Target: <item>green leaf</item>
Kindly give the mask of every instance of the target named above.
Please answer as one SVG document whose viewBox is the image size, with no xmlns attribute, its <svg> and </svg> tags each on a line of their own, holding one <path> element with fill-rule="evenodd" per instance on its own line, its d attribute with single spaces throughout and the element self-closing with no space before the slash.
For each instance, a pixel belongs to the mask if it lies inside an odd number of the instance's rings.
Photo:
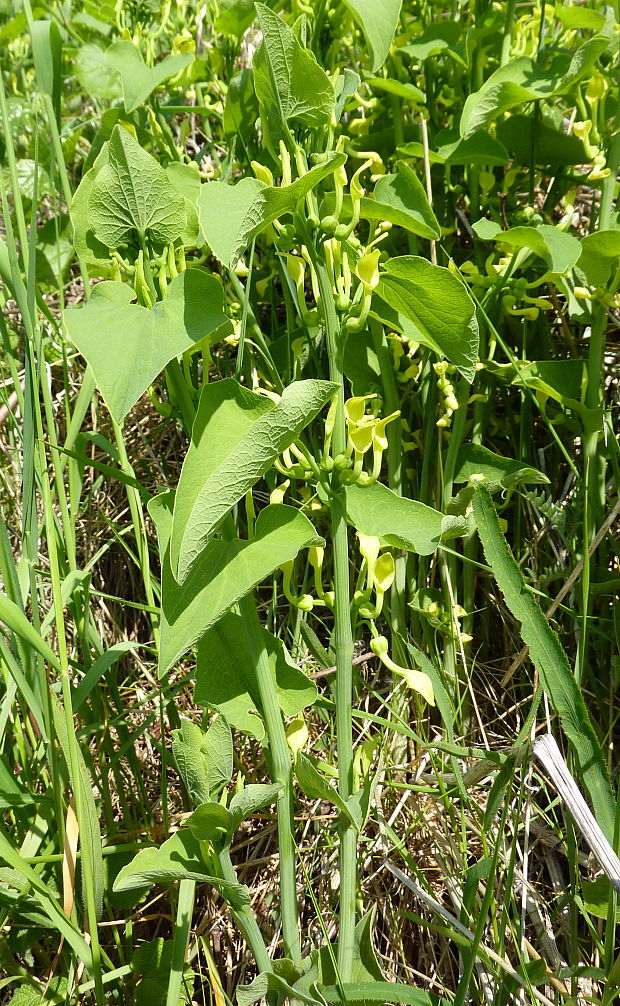
<svg viewBox="0 0 620 1006">
<path fill-rule="evenodd" d="M 326 801 L 336 805 L 339 810 L 358 831 L 362 827 L 361 810 L 357 804 L 350 804 L 343 799 L 337 790 L 322 773 L 318 770 L 310 759 L 300 752 L 295 761 L 295 774 L 300 787 L 307 797 L 313 799 Z"/>
<path fill-rule="evenodd" d="M 56 655 L 41 637 L 19 606 L 4 594 L 0 593 L 0 621 L 30 647 L 40 654 L 46 662 L 56 670 L 60 671 L 60 663 Z"/>
<path fill-rule="evenodd" d="M 122 82 L 119 72 L 109 61 L 103 48 L 95 43 L 88 43 L 83 45 L 78 49 L 75 64 L 75 72 L 82 89 L 86 94 L 99 99 L 114 99 L 120 97 L 122 93 Z"/>
<path fill-rule="evenodd" d="M 373 337 L 369 329 L 348 336 L 345 344 L 343 366 L 343 370 L 351 385 L 353 396 L 360 396 L 375 391 L 382 393 L 381 372 Z"/>
<path fill-rule="evenodd" d="M 386 60 L 399 20 L 401 5 L 401 0 L 345 0 L 346 5 L 359 24 L 365 36 L 371 55 L 370 65 L 374 74 Z"/>
<path fill-rule="evenodd" d="M 261 809 L 276 802 L 282 789 L 280 782 L 275 784 L 248 784 L 238 793 L 234 795 L 230 803 L 229 808 L 233 826 L 233 831 L 237 829 L 240 823 Z"/>
<path fill-rule="evenodd" d="M 496 364 L 491 361 L 485 362 L 485 368 L 500 379 L 519 387 L 526 387 L 545 396 L 549 397 L 565 406 L 573 409 L 583 415 L 587 415 L 587 411 L 582 403 L 587 376 L 584 361 L 577 359 L 543 360 L 531 362 L 517 360 L 507 364 Z"/>
<path fill-rule="evenodd" d="M 173 940 L 165 940 L 161 937 L 151 941 L 142 943 L 134 949 L 131 961 L 132 972 L 139 978 L 136 986 L 134 1006 L 165 1006 L 171 970 L 174 965 Z M 187 1006 L 191 1003 L 194 975 L 191 969 L 187 966 L 182 970 L 181 985 L 178 996 L 174 999 L 174 1006 Z"/>
<path fill-rule="evenodd" d="M 604 28 L 605 22 L 605 15 L 601 12 L 594 9 L 581 6 L 565 6 L 560 3 L 556 3 L 554 7 L 554 15 L 562 23 L 564 27 L 570 30 L 581 29 L 589 29 L 597 32 Z"/>
<path fill-rule="evenodd" d="M 58 1004 L 67 1000 L 67 989 L 68 983 L 66 977 L 53 977 L 41 987 L 35 987 L 25 984 L 19 986 L 13 993 L 11 999 L 7 1001 L 7 1006 L 48 1006 L 52 1003 Z"/>
<path fill-rule="evenodd" d="M 529 647 L 529 656 L 540 675 L 542 683 L 560 720 L 563 729 L 574 747 L 581 773 L 591 799 L 594 812 L 607 839 L 612 841 L 614 832 L 615 808 L 605 762 L 599 742 L 590 720 L 579 688 L 557 635 L 550 626 L 528 587 L 500 529 L 499 521 L 488 490 L 482 485 L 476 488 L 473 499 L 474 515 L 487 562 L 491 567 L 511 613 L 521 622 L 521 633 L 523 640 Z"/>
<path fill-rule="evenodd" d="M 58 699 L 54 693 L 50 692 L 55 733 L 58 739 L 67 768 L 74 794 L 79 788 L 84 817 L 80 822 L 80 847 L 89 849 L 90 873 L 85 874 L 85 857 L 81 858 L 82 876 L 82 897 L 85 912 L 87 912 L 86 895 L 88 883 L 92 888 L 96 918 L 100 919 L 103 908 L 104 876 L 102 848 L 102 840 L 99 822 L 99 817 L 93 794 L 93 784 L 81 751 L 77 745 L 77 765 L 78 779 L 74 776 L 71 744 L 65 714 Z"/>
<path fill-rule="evenodd" d="M 302 548 L 325 544 L 310 522 L 301 512 L 282 504 L 270 505 L 260 512 L 256 521 L 254 538 L 248 541 L 215 539 L 210 541 L 183 585 L 179 587 L 172 574 L 169 556 L 169 539 L 172 523 L 172 494 L 164 493 L 150 501 L 149 511 L 157 527 L 162 568 L 162 611 L 159 671 L 161 676 L 235 603 L 275 569 L 294 558 Z"/>
<path fill-rule="evenodd" d="M 523 114 L 513 114 L 496 126 L 496 139 L 504 146 L 515 163 L 529 167 L 534 156 L 535 165 L 556 167 L 587 163 L 589 159 L 581 140 L 573 134 L 569 135 L 542 119 Z M 476 136 L 487 135 L 479 132 Z"/>
<path fill-rule="evenodd" d="M 96 183 L 97 177 L 109 160 L 108 153 L 109 144 L 106 140 L 96 158 L 92 167 L 84 174 L 80 183 L 73 196 L 70 208 L 70 217 L 73 230 L 74 249 L 83 261 L 96 268 L 98 277 L 111 274 L 111 261 L 108 247 L 94 235 L 89 206 L 90 197 Z"/>
<path fill-rule="evenodd" d="M 460 138 L 458 129 L 444 129 L 436 134 L 435 139 L 438 154 L 446 164 L 455 165 L 481 164 L 491 166 L 502 166 L 507 164 L 509 160 L 508 152 L 504 145 L 486 131 L 477 132 L 465 139 Z"/>
<path fill-rule="evenodd" d="M 232 817 L 229 811 L 220 803 L 208 802 L 199 805 L 184 824 L 190 829 L 197 841 L 217 841 L 227 836 L 231 836 L 234 831 Z"/>
<path fill-rule="evenodd" d="M 255 93 L 253 73 L 251 69 L 247 68 L 233 76 L 229 82 L 224 109 L 223 120 L 224 134 L 229 137 L 237 135 L 246 143 L 253 131 L 259 114 L 259 108 Z"/>
<path fill-rule="evenodd" d="M 333 395 L 336 386 L 328 382 L 312 380 L 295 382 L 285 389 L 278 403 L 245 389 L 232 378 L 203 386 L 189 448 L 183 466 L 176 495 L 170 549 L 172 569 L 179 583 L 183 583 L 214 530 L 230 510 L 272 466 L 277 457 L 297 438 L 304 427 L 311 422 Z"/>
<path fill-rule="evenodd" d="M 614 891 L 609 880 L 606 876 L 601 875 L 594 881 L 581 881 L 582 893 L 584 906 L 590 915 L 606 920 L 608 916 L 609 908 Z M 615 918 L 616 924 L 620 923 L 620 905 L 616 901 Z"/>
<path fill-rule="evenodd" d="M 250 1006 L 267 997 L 271 994 L 278 994 L 283 1002 L 298 1001 L 306 1003 L 310 1006 L 323 1006 L 322 1000 L 306 993 L 296 987 L 294 988 L 280 975 L 275 972 L 264 972 L 259 975 L 248 985 L 238 985 L 236 991 L 236 999 L 239 1006 Z"/>
<path fill-rule="evenodd" d="M 179 238 L 186 226 L 187 216 L 184 197 L 175 189 L 160 164 L 144 150 L 126 128 L 116 124 L 107 145 L 107 161 L 96 174 L 88 200 L 89 223 L 96 238 L 111 249 L 126 245 L 135 235 L 141 242 L 148 236 L 156 243 L 165 245 Z"/>
<path fill-rule="evenodd" d="M 181 53 L 168 55 L 154 67 L 147 67 L 138 48 L 130 40 L 121 40 L 114 43 L 105 52 L 108 62 L 119 72 L 122 82 L 125 111 L 130 113 L 140 106 L 161 83 L 183 70 L 193 61 L 194 57 L 192 53 Z"/>
<path fill-rule="evenodd" d="M 334 112 L 334 119 L 339 122 L 343 112 L 348 98 L 354 95 L 361 81 L 359 74 L 349 68 L 341 69 L 337 79 L 334 79 L 334 90 L 336 101 Z"/>
<path fill-rule="evenodd" d="M 620 255 L 620 230 L 609 229 L 595 232 L 584 237 L 581 242 L 581 255 L 577 263 L 576 271 L 589 286 L 606 288 L 611 276 L 615 273 Z"/>
<path fill-rule="evenodd" d="M 120 423 L 160 372 L 172 359 L 193 348 L 197 340 L 207 337 L 219 338 L 231 331 L 232 326 L 223 312 L 224 292 L 220 280 L 201 267 L 186 270 L 173 279 L 168 288 L 167 300 L 156 303 L 150 310 L 134 302 L 135 291 L 126 284 L 110 280 L 96 285 L 85 307 L 68 309 L 62 316 L 70 339 L 91 367 L 95 381 L 113 418 Z"/>
<path fill-rule="evenodd" d="M 240 615 L 228 612 L 206 631 L 197 647 L 195 701 L 219 711 L 231 725 L 261 741 L 265 734 L 261 713 L 262 706 L 255 668 L 246 642 L 243 622 Z M 292 661 L 282 641 L 261 626 L 261 637 L 273 668 L 279 703 L 285 716 L 292 717 L 315 702 L 317 695 L 316 685 Z"/>
<path fill-rule="evenodd" d="M 219 0 L 217 7 L 217 16 L 214 22 L 214 26 L 217 31 L 226 34 L 241 37 L 254 20 L 255 14 L 254 0 Z"/>
<path fill-rule="evenodd" d="M 467 98 L 460 121 L 460 134 L 465 139 L 486 126 L 500 115 L 521 104 L 542 99 L 547 99 L 557 94 L 566 92 L 589 72 L 595 62 L 608 46 L 610 39 L 600 34 L 583 43 L 571 56 L 557 56 L 547 70 L 530 57 L 520 57 L 499 68 L 488 78 L 480 89 Z"/>
<path fill-rule="evenodd" d="M 5 861 L 14 873 L 15 883 L 9 880 L 10 871 L 3 871 L 2 880 L 22 892 L 27 883 L 30 887 L 36 900 L 54 928 L 63 936 L 76 955 L 77 959 L 83 962 L 88 969 L 92 969 L 92 953 L 82 934 L 74 926 L 59 906 L 53 894 L 39 874 L 15 848 L 0 826 L 0 861 Z"/>
<path fill-rule="evenodd" d="M 439 545 L 445 526 L 445 518 L 441 513 L 419 502 L 398 495 L 381 483 L 377 482 L 367 486 L 350 485 L 345 488 L 347 515 L 349 521 L 364 534 L 380 537 L 387 544 L 423 555 L 431 554 Z M 465 525 L 457 531 L 457 536 L 466 532 Z"/>
<path fill-rule="evenodd" d="M 32 48 L 37 84 L 41 92 L 51 97 L 57 121 L 60 121 L 60 106 L 62 75 L 62 38 L 58 25 L 55 20 L 35 20 L 32 24 L 31 30 Z"/>
<path fill-rule="evenodd" d="M 503 231 L 499 224 L 485 219 L 473 223 L 473 229 L 482 240 L 493 240 L 500 246 L 505 246 L 509 249 L 528 248 L 543 260 L 551 272 L 559 275 L 569 272 L 578 260 L 582 252 L 582 245 L 577 238 L 555 227 L 544 224 L 536 227 L 520 226 Z"/>
<path fill-rule="evenodd" d="M 355 927 L 353 961 L 351 980 L 355 983 L 372 983 L 383 980 L 383 975 L 374 950 L 372 936 L 376 912 L 374 908 L 359 919 Z M 332 948 L 322 947 L 319 952 L 318 957 L 320 973 L 320 987 L 334 985 L 339 979 L 334 967 L 334 961 L 337 960 L 338 942 L 332 944 Z"/>
<path fill-rule="evenodd" d="M 300 44 L 294 31 L 277 15 L 262 3 L 256 2 L 255 7 L 263 38 L 255 53 L 253 61 L 255 91 L 259 102 L 263 124 L 267 128 L 272 145 L 276 148 L 278 142 L 285 134 L 287 123 L 292 120 L 308 128 L 325 127 L 330 121 L 333 113 L 335 100 L 331 82 L 311 51 Z"/>
<path fill-rule="evenodd" d="M 518 461 L 500 456 L 479 444 L 470 443 L 462 445 L 459 449 L 455 467 L 454 482 L 458 483 L 469 481 L 473 474 L 484 474 L 486 487 L 496 486 L 505 489 L 510 489 L 519 484 L 549 484 L 549 479 L 543 473 Z"/>
<path fill-rule="evenodd" d="M 200 175 L 198 166 L 195 161 L 187 164 L 174 161 L 168 164 L 164 170 L 175 189 L 182 195 L 185 201 L 186 222 L 184 229 L 179 236 L 180 243 L 187 247 L 193 247 L 201 244 L 201 235 L 196 204 L 201 186 Z"/>
<path fill-rule="evenodd" d="M 270 186 L 256 178 L 246 177 L 232 187 L 221 180 L 202 185 L 198 201 L 199 220 L 204 238 L 216 256 L 223 264 L 232 269 L 251 240 L 276 219 L 294 212 L 298 204 L 309 191 L 346 161 L 346 154 L 329 154 L 325 160 L 288 186 Z"/>
<path fill-rule="evenodd" d="M 439 355 L 452 362 L 467 381 L 473 381 L 478 351 L 479 333 L 474 304 L 464 284 L 446 268 L 434 266 L 425 259 L 415 256 L 403 256 L 389 260 L 379 282 L 373 302 L 373 310 L 379 318 L 405 332 L 408 338 L 426 345 Z"/>
<path fill-rule="evenodd" d="M 74 713 L 78 712 L 81 707 L 96 686 L 109 669 L 124 655 L 141 645 L 132 641 L 122 641 L 111 646 L 94 661 L 72 694 L 72 708 Z"/>
<path fill-rule="evenodd" d="M 408 82 L 405 83 L 392 78 L 380 77 L 366 77 L 363 82 L 373 89 L 399 97 L 410 103 L 425 103 L 426 99 L 424 92 L 414 85 Z"/>
<path fill-rule="evenodd" d="M 379 207 L 378 218 L 387 219 L 424 238 L 436 239 L 440 237 L 440 226 L 430 205 L 424 188 L 415 171 L 403 161 L 397 161 L 397 174 L 385 175 L 377 181 L 374 191 L 374 201 Z M 384 211 L 386 207 L 396 212 L 387 216 Z"/>
<path fill-rule="evenodd" d="M 199 843 L 188 828 L 177 832 L 159 847 L 141 850 L 132 861 L 121 869 L 114 883 L 114 891 L 119 892 L 150 887 L 154 884 L 163 884 L 178 880 L 184 879 L 213 884 L 233 907 L 240 907 L 250 903 L 249 892 L 244 885 L 229 883 L 206 873 Z"/>
<path fill-rule="evenodd" d="M 56 217 L 51 218 L 37 230 L 36 263 L 36 277 L 38 282 L 57 288 L 59 283 L 65 282 L 69 268 L 74 258 L 74 249 L 69 218 L 63 214 Z"/>
<path fill-rule="evenodd" d="M 465 53 L 456 47 L 463 34 L 464 26 L 457 21 L 440 21 L 429 24 L 422 33 L 406 45 L 402 47 L 401 52 L 405 53 L 413 59 L 423 61 L 433 56 L 442 54 L 449 55 L 465 68 L 466 64 L 464 57 Z"/>
<path fill-rule="evenodd" d="M 233 746 L 230 728 L 223 717 L 217 717 L 205 733 L 198 725 L 185 718 L 181 719 L 181 727 L 173 732 L 172 750 L 177 766 L 192 800 L 197 804 L 206 803 L 224 787 L 231 780 L 233 769 Z"/>
</svg>

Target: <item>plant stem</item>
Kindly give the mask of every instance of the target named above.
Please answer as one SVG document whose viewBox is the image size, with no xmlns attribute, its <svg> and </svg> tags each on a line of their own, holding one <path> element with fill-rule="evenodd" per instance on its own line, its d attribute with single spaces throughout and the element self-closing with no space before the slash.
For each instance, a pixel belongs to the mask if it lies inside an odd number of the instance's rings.
<svg viewBox="0 0 620 1006">
<path fill-rule="evenodd" d="M 293 831 L 293 789 L 291 752 L 288 746 L 277 693 L 274 672 L 261 633 L 256 604 L 252 594 L 248 594 L 239 603 L 239 609 L 243 620 L 248 643 L 256 669 L 262 711 L 267 731 L 272 778 L 274 782 L 281 784 L 282 788 L 277 804 L 282 929 L 285 952 L 296 964 L 301 962 L 301 947 L 296 886 L 296 855 Z"/>
<path fill-rule="evenodd" d="M 195 898 L 195 881 L 184 879 L 179 884 L 177 909 L 173 939 L 172 956 L 166 1002 L 166 1006 L 178 1006 L 181 996 L 181 988 L 183 980 L 184 968 Z"/>
<path fill-rule="evenodd" d="M 338 752 L 338 775 L 340 796 L 346 801 L 354 792 L 352 722 L 353 656 L 353 642 L 351 622 L 348 537 L 344 494 L 337 484 L 332 487 L 331 518 L 335 596 L 333 644 L 336 666 L 336 733 Z M 307 245 L 317 277 L 321 300 L 329 360 L 329 379 L 339 386 L 336 395 L 336 414 L 331 446 L 335 457 L 346 449 L 346 433 L 344 409 L 344 378 L 342 368 L 342 338 L 330 279 L 325 263 L 317 253 L 313 244 L 310 240 Z M 340 981 L 347 982 L 351 980 L 354 951 L 357 878 L 357 838 L 355 829 L 345 816 L 340 816 L 340 926 L 338 948 L 338 964 Z"/>
<path fill-rule="evenodd" d="M 253 954 L 257 967 L 260 973 L 273 971 L 273 967 L 267 951 L 263 937 L 255 917 L 249 905 L 243 905 L 239 908 L 230 908 L 237 924 Z M 222 879 L 232 884 L 239 884 L 238 878 L 230 857 L 229 849 L 225 848 L 217 854 L 217 859 L 221 873 Z"/>
</svg>

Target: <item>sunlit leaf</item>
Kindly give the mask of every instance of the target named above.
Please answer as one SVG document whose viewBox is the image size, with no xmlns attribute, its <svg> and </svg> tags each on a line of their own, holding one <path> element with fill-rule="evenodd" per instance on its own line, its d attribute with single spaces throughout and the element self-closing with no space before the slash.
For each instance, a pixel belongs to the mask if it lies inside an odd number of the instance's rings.
<svg viewBox="0 0 620 1006">
<path fill-rule="evenodd" d="M 344 0 L 347 6 L 364 32 L 371 56 L 370 62 L 373 73 L 377 71 L 386 60 L 398 23 L 402 0 Z"/>
<path fill-rule="evenodd" d="M 233 186 L 220 181 L 211 182 L 202 186 L 198 200 L 199 219 L 204 238 L 220 261 L 230 268 L 234 267 L 250 241 L 274 220 L 293 213 L 299 203 L 308 192 L 346 161 L 345 154 L 332 154 L 288 186 L 270 186 L 256 178 L 246 177 Z"/>
<path fill-rule="evenodd" d="M 609 44 L 609 38 L 597 35 L 585 41 L 571 56 L 559 55 L 547 69 L 534 59 L 524 56 L 513 60 L 493 72 L 479 90 L 468 97 L 465 103 L 460 123 L 461 136 L 466 138 L 512 108 L 525 103 L 548 98 L 567 91 L 590 71 L 593 65 Z"/>
<path fill-rule="evenodd" d="M 192 432 L 192 439 L 183 466 L 176 496 L 170 549 L 172 568 L 179 582 L 183 582 L 202 551 L 209 537 L 228 512 L 265 473 L 277 458 L 299 435 L 330 399 L 335 386 L 325 381 L 297 381 L 287 387 L 278 403 L 245 389 L 231 378 L 215 383 L 204 386 Z"/>
<path fill-rule="evenodd" d="M 479 332 L 474 304 L 465 286 L 448 269 L 433 265 L 425 259 L 415 256 L 403 256 L 388 260 L 373 299 L 373 311 L 382 320 L 402 331 L 411 339 L 424 344 L 455 365 L 466 380 L 473 381 L 478 351 Z"/>
<path fill-rule="evenodd" d="M 113 130 L 108 146 L 108 161 L 97 174 L 91 189 L 88 204 L 91 226 L 96 237 L 110 248 L 120 248 L 133 238 L 143 241 L 147 235 L 155 242 L 165 244 L 175 241 L 182 233 L 186 225 L 185 199 L 171 183 L 161 165 L 141 147 L 137 140 L 122 126 L 116 125 Z"/>
<path fill-rule="evenodd" d="M 195 699 L 197 703 L 218 710 L 232 726 L 261 741 L 265 734 L 261 712 L 262 706 L 254 661 L 248 647 L 242 617 L 229 611 L 206 631 L 197 647 Z M 279 702 L 284 715 L 291 717 L 316 701 L 317 687 L 292 660 L 282 641 L 261 626 L 260 636 L 274 671 L 275 684 Z"/>
<path fill-rule="evenodd" d="M 169 285 L 167 299 L 156 303 L 151 310 L 135 303 L 135 291 L 126 284 L 111 281 L 98 284 L 85 307 L 70 309 L 64 312 L 63 319 L 70 339 L 91 366 L 96 383 L 112 416 L 119 424 L 144 392 L 170 360 L 193 347 L 198 340 L 206 337 L 221 338 L 231 330 L 231 325 L 223 312 L 224 292 L 220 279 L 199 267 L 186 270 L 173 279 Z"/>
<path fill-rule="evenodd" d="M 182 586 L 178 585 L 172 574 L 169 555 L 169 541 L 172 525 L 172 493 L 164 493 L 150 501 L 149 511 L 157 526 L 162 569 L 162 607 L 159 670 L 161 676 L 234 604 L 269 574 L 291 559 L 304 547 L 325 544 L 310 522 L 300 511 L 282 504 L 270 505 L 261 511 L 256 521 L 254 537 L 250 541 L 211 539 Z"/>
<path fill-rule="evenodd" d="M 147 67 L 138 48 L 130 40 L 121 40 L 112 44 L 106 51 L 105 56 L 109 63 L 121 76 L 125 111 L 129 113 L 133 111 L 146 101 L 152 92 L 163 82 L 187 67 L 195 59 L 191 53 L 180 53 L 168 55 L 153 67 Z"/>
</svg>

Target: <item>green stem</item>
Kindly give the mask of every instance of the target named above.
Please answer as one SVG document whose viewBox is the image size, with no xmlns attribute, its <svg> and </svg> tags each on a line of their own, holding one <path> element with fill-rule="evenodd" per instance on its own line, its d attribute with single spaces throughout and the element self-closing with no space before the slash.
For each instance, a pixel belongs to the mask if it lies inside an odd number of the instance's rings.
<svg viewBox="0 0 620 1006">
<path fill-rule="evenodd" d="M 195 881 L 184 879 L 180 881 L 175 925 L 173 937 L 172 955 L 166 1002 L 166 1006 L 178 1006 L 181 998 L 181 988 L 183 980 L 184 968 L 195 898 Z"/>
<path fill-rule="evenodd" d="M 286 955 L 296 963 L 301 963 L 301 949 L 296 884 L 296 854 L 293 830 L 293 789 L 291 753 L 287 741 L 277 693 L 274 672 L 263 640 L 255 601 L 252 594 L 248 594 L 239 603 L 239 609 L 243 620 L 248 643 L 256 669 L 262 711 L 268 736 L 271 773 L 274 782 L 280 783 L 282 787 L 277 803 L 281 909 L 283 940 Z"/>
<path fill-rule="evenodd" d="M 237 908 L 231 907 L 231 911 L 240 930 L 254 957 L 258 969 L 260 973 L 273 971 L 273 967 L 267 951 L 263 937 L 255 917 L 249 905 L 244 905 Z M 230 857 L 229 849 L 224 849 L 217 854 L 217 859 L 221 873 L 222 879 L 232 884 L 239 884 L 238 878 Z"/>
<path fill-rule="evenodd" d="M 338 774 L 340 795 L 345 801 L 354 793 L 352 723 L 353 657 L 353 642 L 351 622 L 348 537 L 343 489 L 334 485 L 330 511 L 332 532 L 335 600 L 333 644 L 336 667 L 336 733 L 338 752 Z M 336 397 L 336 414 L 332 439 L 332 450 L 335 457 L 346 449 L 346 430 L 344 410 L 344 384 L 341 335 L 331 282 L 326 265 L 317 252 L 312 241 L 306 241 L 317 278 L 321 299 L 329 361 L 329 379 L 338 386 Z M 345 816 L 340 816 L 340 926 L 338 948 L 338 964 L 340 980 L 345 983 L 351 980 L 354 954 L 357 878 L 357 837 L 355 829 Z"/>
<path fill-rule="evenodd" d="M 504 66 L 509 62 L 510 56 L 511 41 L 512 35 L 512 24 L 514 17 L 516 4 L 516 0 L 508 0 L 505 18 L 500 61 L 500 66 Z"/>
</svg>

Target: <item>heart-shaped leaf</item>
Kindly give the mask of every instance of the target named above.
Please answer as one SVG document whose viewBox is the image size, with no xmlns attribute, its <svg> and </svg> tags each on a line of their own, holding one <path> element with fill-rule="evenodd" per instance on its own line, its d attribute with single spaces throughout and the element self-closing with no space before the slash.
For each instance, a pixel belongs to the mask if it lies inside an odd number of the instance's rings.
<svg viewBox="0 0 620 1006">
<path fill-rule="evenodd" d="M 584 237 L 581 243 L 581 255 L 577 263 L 577 272 L 587 284 L 597 287 L 606 287 L 620 257 L 620 230 L 610 229 L 595 232 Z"/>
<path fill-rule="evenodd" d="M 279 782 L 275 784 L 248 784 L 239 792 L 233 796 L 229 808 L 232 820 L 233 831 L 237 829 L 240 823 L 264 807 L 274 803 L 278 798 L 283 786 Z"/>
<path fill-rule="evenodd" d="M 530 57 L 520 57 L 499 68 L 488 78 L 480 89 L 467 98 L 461 118 L 460 131 L 462 137 L 466 138 L 484 127 L 503 113 L 520 104 L 547 98 L 566 91 L 588 73 L 596 60 L 608 46 L 609 40 L 606 36 L 596 35 L 586 41 L 569 57 L 563 55 L 556 58 L 546 70 Z"/>
<path fill-rule="evenodd" d="M 350 804 L 343 799 L 338 791 L 320 771 L 310 759 L 300 752 L 295 762 L 295 774 L 300 787 L 305 794 L 312 799 L 331 802 L 337 806 L 340 811 L 348 820 L 353 827 L 359 830 L 362 824 L 362 816 L 359 806 L 354 803 Z"/>
<path fill-rule="evenodd" d="M 301 44 L 292 28 L 264 4 L 257 2 L 255 6 L 263 38 L 255 53 L 253 62 L 255 91 L 261 110 L 261 119 L 268 132 L 271 144 L 277 148 L 278 141 L 284 135 L 286 123 L 292 120 L 310 128 L 318 127 L 329 124 L 334 108 L 335 98 L 331 82 L 324 70 L 319 66 L 313 53 Z"/>
<path fill-rule="evenodd" d="M 183 70 L 193 61 L 194 57 L 191 53 L 170 54 L 153 67 L 147 67 L 138 48 L 130 40 L 122 40 L 114 43 L 106 50 L 105 58 L 121 76 L 125 110 L 128 114 L 138 108 L 161 83 Z"/>
<path fill-rule="evenodd" d="M 120 423 L 139 398 L 170 360 L 193 347 L 196 341 L 208 336 L 222 338 L 232 327 L 223 312 L 224 293 L 220 280 L 204 269 L 198 267 L 184 271 L 169 284 L 167 300 L 155 304 L 151 310 L 135 303 L 135 292 L 126 284 L 111 281 L 97 284 L 86 306 L 65 311 L 63 317 L 69 337 L 90 365 L 97 385 L 113 418 Z"/>
<path fill-rule="evenodd" d="M 346 5 L 362 28 L 371 54 L 371 68 L 374 73 L 381 67 L 387 57 L 399 20 L 401 5 L 401 0 L 345 0 Z"/>
<path fill-rule="evenodd" d="M 564 165 L 580 165 L 588 162 L 588 157 L 582 141 L 573 134 L 567 134 L 542 118 L 524 114 L 512 114 L 496 126 L 496 140 L 506 148 L 512 160 L 518 164 L 530 166 L 533 157 L 535 165 L 558 167 Z M 488 135 L 485 131 L 475 134 L 475 137 Z M 576 10 L 579 8 L 562 8 L 568 10 Z"/>
<path fill-rule="evenodd" d="M 185 823 L 190 829 L 194 837 L 199 841 L 214 841 L 229 835 L 234 831 L 232 817 L 228 809 L 219 803 L 207 802 L 198 806 Z"/>
<path fill-rule="evenodd" d="M 292 214 L 300 201 L 309 191 L 346 161 L 346 154 L 331 154 L 321 163 L 287 186 L 270 186 L 256 178 L 245 178 L 233 186 L 220 181 L 211 182 L 202 186 L 198 199 L 199 220 L 204 237 L 214 253 L 223 264 L 232 269 L 251 240 L 273 221 L 287 214 Z"/>
<path fill-rule="evenodd" d="M 154 884 L 161 884 L 183 879 L 209 883 L 216 887 L 234 908 L 249 904 L 249 892 L 244 885 L 229 883 L 207 873 L 200 849 L 199 842 L 188 828 L 177 832 L 159 847 L 140 851 L 133 860 L 121 869 L 114 883 L 114 891 L 118 892 L 150 887 Z"/>
<path fill-rule="evenodd" d="M 518 226 L 505 231 L 493 221 L 482 219 L 473 224 L 473 229 L 482 240 L 493 240 L 512 249 L 527 248 L 543 259 L 549 270 L 555 274 L 563 274 L 571 270 L 581 255 L 582 247 L 577 238 L 555 227 L 544 224 L 536 227 Z"/>
<path fill-rule="evenodd" d="M 318 413 L 333 395 L 336 386 L 328 382 L 312 380 L 295 382 L 286 388 L 277 404 L 244 388 L 231 378 L 203 387 L 189 447 L 183 466 L 175 501 L 173 526 L 170 547 L 172 569 L 179 583 L 183 583 L 211 534 L 226 514 L 265 473 L 277 458 L 299 435 L 301 431 Z"/>
<path fill-rule="evenodd" d="M 230 727 L 222 716 L 215 718 L 206 732 L 193 722 L 185 718 L 181 719 L 181 727 L 173 732 L 172 750 L 180 774 L 193 801 L 198 804 L 207 802 L 223 788 L 231 779 L 233 770 L 233 746 Z"/>
<path fill-rule="evenodd" d="M 422 61 L 439 54 L 449 55 L 465 68 L 467 56 L 464 44 L 458 46 L 464 31 L 464 25 L 457 21 L 445 21 L 433 22 L 426 27 L 423 32 L 406 45 L 402 47 L 402 51 L 416 61 Z"/>
<path fill-rule="evenodd" d="M 195 700 L 199 704 L 218 710 L 232 726 L 261 741 L 265 732 L 262 718 L 260 692 L 256 677 L 256 666 L 247 645 L 243 623 L 241 616 L 229 611 L 206 631 L 197 646 Z M 285 716 L 293 717 L 304 708 L 313 704 L 317 696 L 316 686 L 292 661 L 282 641 L 261 627 L 261 640 L 269 656 L 274 672 L 276 688 L 281 709 Z"/>
<path fill-rule="evenodd" d="M 108 142 L 108 161 L 97 174 L 91 189 L 88 202 L 91 226 L 95 236 L 109 248 L 120 248 L 136 236 L 140 242 L 148 235 L 155 243 L 165 244 L 175 241 L 183 232 L 187 223 L 184 197 L 172 184 L 165 171 L 154 158 L 143 149 L 135 138 L 122 126 L 116 125 Z"/>
<path fill-rule="evenodd" d="M 457 483 L 469 481 L 472 475 L 479 474 L 484 475 L 487 488 L 498 486 L 505 490 L 521 484 L 549 484 L 549 478 L 538 470 L 512 459 L 503 457 L 494 453 L 480 444 L 469 443 L 461 446 L 458 452 L 453 481 Z"/>
<path fill-rule="evenodd" d="M 424 555 L 430 554 L 436 550 L 442 537 L 454 537 L 466 533 L 468 527 L 454 524 L 438 511 L 419 502 L 399 496 L 387 487 L 378 482 L 365 487 L 354 485 L 346 487 L 347 516 L 353 525 L 364 534 L 380 537 L 388 544 Z"/>
<path fill-rule="evenodd" d="M 395 210 L 400 217 L 394 222 L 425 238 L 436 239 L 440 237 L 440 227 L 430 205 L 424 188 L 414 170 L 403 161 L 398 161 L 396 174 L 386 175 L 377 181 L 374 192 L 374 199 L 382 212 L 385 206 Z"/>
<path fill-rule="evenodd" d="M 488 165 L 504 165 L 508 163 L 509 157 L 506 148 L 486 131 L 480 131 L 473 134 L 466 139 L 461 139 L 457 129 L 445 129 L 436 134 L 435 139 L 438 153 L 444 162 L 451 165 L 483 164 Z"/>
<path fill-rule="evenodd" d="M 388 261 L 373 299 L 373 311 L 382 320 L 404 332 L 411 339 L 424 344 L 454 364 L 467 381 L 473 381 L 478 351 L 479 333 L 474 304 L 464 284 L 446 268 L 434 266 L 425 259 L 415 256 L 401 256 Z"/>
<path fill-rule="evenodd" d="M 311 523 L 301 512 L 283 504 L 270 505 L 260 512 L 256 521 L 254 538 L 248 541 L 211 539 L 182 586 L 176 584 L 170 565 L 169 542 L 172 525 L 173 494 L 167 491 L 149 502 L 149 512 L 157 527 L 162 570 L 162 608 L 159 671 L 161 676 L 234 604 L 274 570 L 295 557 L 302 548 L 325 544 Z"/>
<path fill-rule="evenodd" d="M 83 89 L 89 96 L 101 99 L 116 99 L 122 95 L 122 83 L 119 73 L 106 57 L 104 50 L 97 43 L 88 43 L 79 47 L 76 55 L 75 68 L 76 75 Z"/>
</svg>

